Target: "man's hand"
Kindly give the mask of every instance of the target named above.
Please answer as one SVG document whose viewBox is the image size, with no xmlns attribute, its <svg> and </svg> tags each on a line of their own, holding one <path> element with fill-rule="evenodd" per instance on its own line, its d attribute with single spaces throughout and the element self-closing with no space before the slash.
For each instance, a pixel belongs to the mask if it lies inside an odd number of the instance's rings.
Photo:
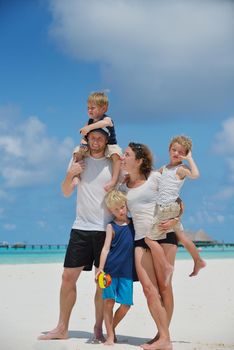
<svg viewBox="0 0 234 350">
<path fill-rule="evenodd" d="M 77 176 L 82 173 L 85 168 L 85 164 L 84 160 L 79 160 L 81 161 L 75 162 L 73 161 L 68 171 L 68 172 L 72 177 Z"/>
</svg>

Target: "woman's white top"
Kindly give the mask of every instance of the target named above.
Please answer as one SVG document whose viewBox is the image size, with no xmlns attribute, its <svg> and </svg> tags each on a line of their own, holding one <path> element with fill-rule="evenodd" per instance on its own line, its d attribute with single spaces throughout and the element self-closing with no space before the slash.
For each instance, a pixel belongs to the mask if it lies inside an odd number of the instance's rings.
<svg viewBox="0 0 234 350">
<path fill-rule="evenodd" d="M 144 238 L 149 231 L 151 227 L 156 203 L 157 203 L 158 193 L 158 182 L 161 176 L 161 174 L 157 171 L 152 171 L 149 177 L 146 182 L 139 186 L 134 188 L 128 188 L 126 184 L 121 185 L 120 190 L 126 192 L 127 196 L 127 202 L 128 208 L 132 217 L 133 222 L 135 231 L 135 241 Z"/>
</svg>

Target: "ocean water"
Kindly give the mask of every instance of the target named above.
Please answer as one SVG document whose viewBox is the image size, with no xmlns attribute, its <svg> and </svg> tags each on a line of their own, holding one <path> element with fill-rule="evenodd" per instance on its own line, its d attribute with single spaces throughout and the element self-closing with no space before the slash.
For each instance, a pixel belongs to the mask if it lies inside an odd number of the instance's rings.
<svg viewBox="0 0 234 350">
<path fill-rule="evenodd" d="M 65 246 L 55 246 L 51 247 L 39 247 L 35 248 L 30 247 L 22 248 L 10 248 L 0 247 L 0 264 L 25 264 L 48 263 L 63 263 L 64 258 L 66 249 Z M 200 255 L 205 259 L 234 259 L 234 246 L 224 246 L 204 247 L 200 248 Z M 177 254 L 176 259 L 181 260 L 191 259 L 191 257 L 187 251 L 183 248 L 179 247 Z"/>
</svg>

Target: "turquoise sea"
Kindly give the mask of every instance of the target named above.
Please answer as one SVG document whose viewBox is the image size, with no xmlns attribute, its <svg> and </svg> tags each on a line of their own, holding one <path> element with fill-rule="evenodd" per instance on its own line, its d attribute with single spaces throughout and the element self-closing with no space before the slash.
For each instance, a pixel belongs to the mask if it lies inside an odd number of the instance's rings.
<svg viewBox="0 0 234 350">
<path fill-rule="evenodd" d="M 48 263 L 63 263 L 66 248 L 64 246 L 41 247 L 33 247 L 31 246 L 23 248 L 12 248 L 0 247 L 0 264 L 25 264 Z M 202 247 L 200 252 L 201 256 L 205 259 L 234 259 L 234 246 L 218 245 L 220 246 L 206 247 Z M 191 259 L 190 255 L 185 250 L 183 247 L 179 247 L 176 258 L 179 260 L 187 259 Z"/>
</svg>

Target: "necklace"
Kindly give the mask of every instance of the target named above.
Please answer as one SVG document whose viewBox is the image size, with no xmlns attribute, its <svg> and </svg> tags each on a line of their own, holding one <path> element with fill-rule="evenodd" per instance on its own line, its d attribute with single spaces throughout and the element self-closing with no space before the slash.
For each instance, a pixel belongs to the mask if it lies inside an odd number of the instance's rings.
<svg viewBox="0 0 234 350">
<path fill-rule="evenodd" d="M 137 187 L 142 184 L 147 180 L 143 179 L 139 179 L 131 180 L 130 178 L 128 185 L 130 185 L 130 187 Z"/>
</svg>

